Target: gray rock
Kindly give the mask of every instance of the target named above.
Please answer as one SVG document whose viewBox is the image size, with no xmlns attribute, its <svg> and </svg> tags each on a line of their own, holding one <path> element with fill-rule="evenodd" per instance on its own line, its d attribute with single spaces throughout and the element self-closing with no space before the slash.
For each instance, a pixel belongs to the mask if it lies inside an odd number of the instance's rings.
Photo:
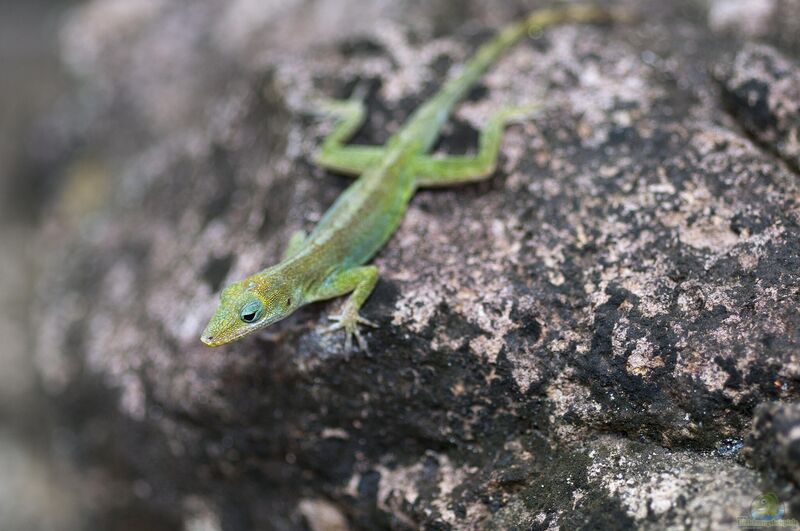
<svg viewBox="0 0 800 531">
<path fill-rule="evenodd" d="M 723 94 L 732 113 L 741 123 L 744 129 L 767 148 L 772 150 L 796 171 L 800 171 L 800 68 L 786 57 L 767 45 L 748 45 L 736 55 L 731 63 L 722 64 L 717 70 L 717 75 L 722 85 Z"/>
<path fill-rule="evenodd" d="M 800 1 L 796 0 L 710 0 L 708 17 L 711 28 L 717 31 L 731 33 L 747 39 L 765 40 L 772 44 L 787 50 L 797 55 L 800 51 Z"/>
<path fill-rule="evenodd" d="M 700 8 L 693 3 L 649 4 L 648 18 L 631 27 L 559 27 L 520 45 L 504 58 L 458 110 L 438 149 L 455 154 L 474 150 L 477 130 L 492 110 L 503 104 L 544 101 L 542 116 L 507 130 L 498 175 L 482 184 L 417 194 L 399 231 L 375 260 L 383 275 L 364 315 L 382 326 L 367 336 L 373 354 L 344 354 L 341 337 L 320 334 L 337 302 L 312 305 L 260 335 L 214 351 L 197 341 L 222 286 L 275 261 L 293 230 L 310 228 L 349 181 L 311 166 L 308 155 L 331 127 L 302 113 L 316 95 L 346 97 L 356 84 L 368 82 L 370 119 L 355 141 L 380 144 L 492 30 L 519 12 L 509 3 L 398 3 L 377 26 L 359 4 L 275 2 L 271 17 L 246 16 L 251 3 L 93 1 L 77 12 L 64 29 L 64 57 L 87 81 L 81 97 L 94 103 L 52 118 L 55 123 L 85 123 L 79 138 L 65 189 L 94 191 L 54 205 L 40 240 L 47 257 L 36 313 L 43 322 L 36 353 L 39 371 L 61 410 L 77 453 L 99 466 L 125 462 L 117 477 L 152 514 L 196 528 L 289 529 L 345 522 L 354 528 L 512 529 L 575 528 L 715 528 L 732 525 L 759 492 L 758 474 L 737 456 L 758 403 L 798 400 L 800 254 L 797 175 L 761 144 L 741 132 L 708 73 L 733 45 L 697 23 Z M 330 34 L 325 14 L 335 6 L 354 20 Z M 270 47 L 269 29 L 284 34 Z M 279 21 L 292 21 L 289 35 Z"/>
<path fill-rule="evenodd" d="M 793 514 L 797 514 L 798 506 L 796 494 L 797 487 L 800 482 L 800 403 L 766 403 L 757 408 L 751 433 L 748 437 L 747 457 L 756 467 L 767 471 L 769 482 L 780 489 L 781 494 L 794 494 Z"/>
</svg>

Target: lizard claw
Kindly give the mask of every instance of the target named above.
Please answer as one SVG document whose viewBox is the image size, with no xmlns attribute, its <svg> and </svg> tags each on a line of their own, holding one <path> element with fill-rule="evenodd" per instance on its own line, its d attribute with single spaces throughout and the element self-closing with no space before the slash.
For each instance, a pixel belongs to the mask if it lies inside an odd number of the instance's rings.
<svg viewBox="0 0 800 531">
<path fill-rule="evenodd" d="M 357 315 L 357 323 L 365 325 L 374 328 L 378 328 L 379 326 L 378 324 L 372 321 L 368 320 L 364 318 L 359 315 Z"/>
<path fill-rule="evenodd" d="M 358 326 L 360 324 L 372 327 L 378 327 L 377 324 L 360 316 L 357 311 L 352 311 L 344 310 L 341 314 L 327 316 L 331 320 L 336 321 L 336 323 L 324 329 L 321 333 L 329 333 L 344 329 L 345 333 L 345 351 L 351 352 L 353 344 L 352 339 L 354 335 L 361 351 L 368 353 L 367 343 L 359 331 Z"/>
</svg>

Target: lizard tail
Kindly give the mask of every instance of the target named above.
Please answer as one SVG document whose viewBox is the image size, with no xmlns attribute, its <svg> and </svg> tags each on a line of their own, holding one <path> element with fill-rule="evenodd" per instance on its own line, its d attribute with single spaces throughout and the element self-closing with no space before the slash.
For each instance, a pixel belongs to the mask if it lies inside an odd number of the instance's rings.
<svg viewBox="0 0 800 531">
<path fill-rule="evenodd" d="M 533 36 L 545 28 L 564 23 L 583 23 L 628 22 L 633 18 L 630 13 L 618 8 L 608 8 L 587 4 L 578 4 L 569 6 L 539 9 L 531 13 L 522 21 L 509 25 L 488 42 L 481 46 L 459 75 L 446 83 L 437 96 L 440 104 L 451 106 L 461 99 L 471 87 L 507 49 L 527 35 Z"/>
<path fill-rule="evenodd" d="M 519 22 L 509 25 L 488 42 L 482 45 L 456 76 L 445 83 L 441 90 L 414 112 L 404 127 L 405 131 L 397 141 L 401 142 L 410 138 L 418 142 L 418 150 L 425 151 L 432 146 L 455 104 L 462 99 L 474 84 L 495 62 L 507 49 L 527 35 L 534 35 L 545 28 L 559 24 L 573 22 L 579 23 L 598 22 L 627 21 L 633 18 L 627 13 L 618 9 L 609 9 L 591 5 L 575 5 L 541 9 L 533 12 Z"/>
</svg>

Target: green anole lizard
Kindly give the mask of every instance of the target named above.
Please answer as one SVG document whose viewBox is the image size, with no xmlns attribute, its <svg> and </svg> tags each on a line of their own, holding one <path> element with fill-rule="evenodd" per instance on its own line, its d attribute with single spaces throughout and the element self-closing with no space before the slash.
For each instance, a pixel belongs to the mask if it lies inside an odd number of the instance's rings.
<svg viewBox="0 0 800 531">
<path fill-rule="evenodd" d="M 608 21 L 626 17 L 594 6 L 577 5 L 535 11 L 519 22 L 508 26 L 480 48 L 471 60 L 429 100 L 418 108 L 400 130 L 393 135 L 384 146 L 358 146 L 344 144 L 363 122 L 366 110 L 359 98 L 325 103 L 322 110 L 339 118 L 339 122 L 316 153 L 315 162 L 323 167 L 359 177 L 338 198 L 308 236 L 300 231 L 292 236 L 280 263 L 230 285 L 222 292 L 220 305 L 200 338 L 209 347 L 226 344 L 281 320 L 305 304 L 350 294 L 339 315 L 330 318 L 337 322 L 325 331 L 345 330 L 345 350 L 351 350 L 353 335 L 363 351 L 367 344 L 358 330 L 359 325 L 377 326 L 359 315 L 359 310 L 371 293 L 378 279 L 378 268 L 373 265 L 365 265 L 387 241 L 397 228 L 415 191 L 422 187 L 439 187 L 478 181 L 490 177 L 496 166 L 503 127 L 509 122 L 530 115 L 531 108 L 504 108 L 495 113 L 480 134 L 478 155 L 434 158 L 428 155 L 454 106 L 505 50 L 525 36 L 559 23 Z"/>
</svg>

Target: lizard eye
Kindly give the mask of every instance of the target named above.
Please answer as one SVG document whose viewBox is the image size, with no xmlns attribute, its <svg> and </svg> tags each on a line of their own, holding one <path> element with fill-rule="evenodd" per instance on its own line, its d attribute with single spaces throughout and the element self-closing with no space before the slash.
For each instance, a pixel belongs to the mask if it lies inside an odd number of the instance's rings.
<svg viewBox="0 0 800 531">
<path fill-rule="evenodd" d="M 239 316 L 241 320 L 246 323 L 253 323 L 261 319 L 264 314 L 264 308 L 263 303 L 259 300 L 252 300 L 243 306 Z"/>
</svg>

